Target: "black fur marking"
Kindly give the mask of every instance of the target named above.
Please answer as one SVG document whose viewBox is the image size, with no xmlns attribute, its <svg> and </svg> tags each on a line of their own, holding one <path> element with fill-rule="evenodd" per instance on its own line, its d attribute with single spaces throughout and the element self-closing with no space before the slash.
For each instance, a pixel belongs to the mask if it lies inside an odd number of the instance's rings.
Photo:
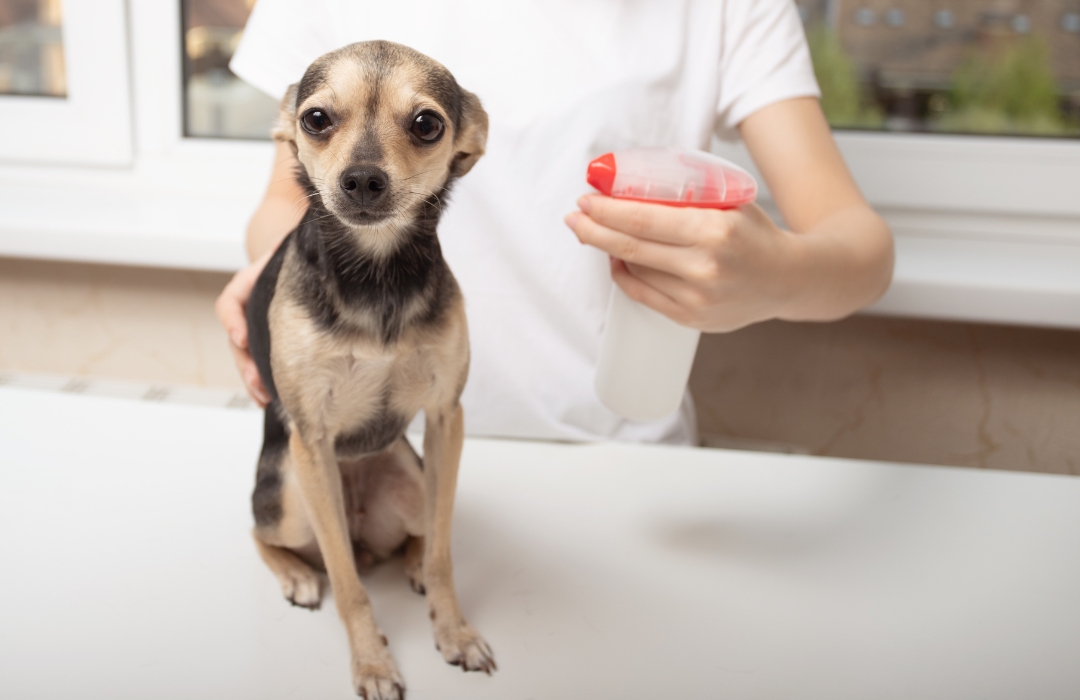
<svg viewBox="0 0 1080 700">
<path fill-rule="evenodd" d="M 281 499 L 281 489 L 282 485 L 281 464 L 288 451 L 289 436 L 287 428 L 279 415 L 280 405 L 276 400 L 265 408 L 264 423 L 264 441 L 258 463 L 255 488 L 252 497 L 252 509 L 256 524 L 260 527 L 272 526 L 279 522 L 283 514 Z"/>
<path fill-rule="evenodd" d="M 456 132 L 460 129 L 462 116 L 462 90 L 452 75 L 444 71 L 429 71 L 425 84 L 425 91 L 433 97 L 446 111 Z"/>
<path fill-rule="evenodd" d="M 269 326 L 269 308 L 275 294 L 279 275 L 283 260 L 291 238 L 295 237 L 295 232 L 290 234 L 279 246 L 264 268 L 253 289 L 246 308 L 246 317 L 248 328 L 248 346 L 264 385 L 273 400 L 277 401 L 278 397 L 271 369 L 270 357 L 271 351 L 271 340 Z"/>
<path fill-rule="evenodd" d="M 361 248 L 356 238 L 359 234 L 347 228 L 326 210 L 316 189 L 302 171 L 298 179 L 309 195 L 310 207 L 293 236 L 298 253 L 296 279 L 290 279 L 290 289 L 324 331 L 357 335 L 370 335 L 369 330 L 348 324 L 344 312 L 346 307 L 375 314 L 379 326 L 377 339 L 386 344 L 392 344 L 407 327 L 432 325 L 440 322 L 447 307 L 460 293 L 443 255 L 435 232 L 446 196 L 424 200 L 416 219 L 403 227 L 397 248 L 382 258 L 375 258 Z"/>
<path fill-rule="evenodd" d="M 304 101 L 318 90 L 325 84 L 328 62 L 324 60 L 320 59 L 311 64 L 298 84 L 295 106 L 299 107 Z"/>
<path fill-rule="evenodd" d="M 353 457 L 378 452 L 388 447 L 403 434 L 408 425 L 409 419 L 405 416 L 392 410 L 390 406 L 390 392 L 385 388 L 382 393 L 381 404 L 376 415 L 351 433 L 339 435 L 335 441 L 335 450 L 339 457 Z"/>
</svg>

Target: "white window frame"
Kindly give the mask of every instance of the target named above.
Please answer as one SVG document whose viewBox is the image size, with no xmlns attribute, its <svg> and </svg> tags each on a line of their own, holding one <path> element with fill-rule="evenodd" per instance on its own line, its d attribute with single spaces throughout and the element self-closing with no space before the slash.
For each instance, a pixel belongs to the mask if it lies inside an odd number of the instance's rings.
<svg viewBox="0 0 1080 700">
<path fill-rule="evenodd" d="M 897 266 L 893 287 L 871 312 L 911 316 L 1080 328 L 1080 141 L 847 132 L 840 131 L 835 137 L 866 197 L 889 220 L 897 239 Z M 33 166 L 0 160 L 0 255 L 228 271 L 244 265 L 243 232 L 267 182 L 274 147 L 269 143 L 183 137 L 180 2 L 156 0 L 127 0 L 134 152 L 124 167 L 59 167 L 40 160 Z M 754 169 L 743 149 L 718 145 L 719 152 Z M 760 200 L 767 209 L 772 206 L 766 189 Z M 88 0 L 67 0 L 66 7 Z"/>
<path fill-rule="evenodd" d="M 128 59 L 126 51 L 126 14 L 123 0 L 64 0 L 61 24 L 67 91 L 65 98 L 12 95 L 0 95 L 0 158 L 4 162 L 48 163 L 108 166 L 128 166 L 132 159 L 131 111 L 128 96 Z"/>
<path fill-rule="evenodd" d="M 128 125 L 128 138 L 135 150 L 125 168 L 58 167 L 44 160 L 32 165 L 0 159 L 0 255 L 76 261 L 223 271 L 234 271 L 245 263 L 243 232 L 268 178 L 274 146 L 267 142 L 184 138 L 180 2 L 156 0 L 129 0 L 120 18 L 119 49 L 130 56 L 130 85 L 133 125 Z M 107 64 L 94 64 L 95 69 L 107 69 Z M 67 0 L 67 4 L 95 0 Z"/>
</svg>

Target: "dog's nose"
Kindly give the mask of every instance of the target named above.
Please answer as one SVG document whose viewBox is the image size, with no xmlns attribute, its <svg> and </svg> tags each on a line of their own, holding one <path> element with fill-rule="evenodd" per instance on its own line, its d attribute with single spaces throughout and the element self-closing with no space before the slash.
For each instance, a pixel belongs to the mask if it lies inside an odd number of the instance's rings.
<svg viewBox="0 0 1080 700">
<path fill-rule="evenodd" d="M 381 169 L 372 165 L 358 165 L 347 169 L 342 175 L 340 179 L 341 188 L 350 199 L 362 205 L 369 205 L 375 203 L 381 196 L 387 187 L 388 183 L 388 175 Z"/>
</svg>

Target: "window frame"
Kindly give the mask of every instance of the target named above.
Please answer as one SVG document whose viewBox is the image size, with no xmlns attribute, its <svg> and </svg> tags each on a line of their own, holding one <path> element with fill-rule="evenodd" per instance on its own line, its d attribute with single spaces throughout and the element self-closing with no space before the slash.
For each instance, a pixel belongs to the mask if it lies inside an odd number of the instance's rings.
<svg viewBox="0 0 1080 700">
<path fill-rule="evenodd" d="M 0 162 L 9 163 L 18 162 L 121 167 L 130 165 L 133 157 L 127 47 L 127 24 L 124 0 L 64 0 L 61 24 L 67 90 L 66 97 L 0 95 L 0 133 L 24 135 L 20 138 L 6 138 L 0 141 Z"/>
<path fill-rule="evenodd" d="M 878 133 L 836 131 L 836 140 L 868 200 L 884 215 L 896 234 L 898 255 L 894 287 L 871 311 L 896 315 L 1080 328 L 1080 275 L 1060 261 L 1080 259 L 1080 192 L 1080 149 L 1080 140 Z M 273 151 L 271 142 L 184 137 L 183 132 L 182 34 L 180 1 L 127 0 L 133 155 L 124 167 L 62 167 L 41 160 L 34 164 L 0 163 L 0 255 L 224 271 L 233 271 L 245 264 L 243 240 L 246 224 L 267 184 Z M 743 148 L 719 143 L 714 150 L 756 171 Z M 61 187 L 74 193 L 65 206 L 56 206 L 55 194 Z M 763 186 L 761 204 L 775 211 Z"/>
</svg>

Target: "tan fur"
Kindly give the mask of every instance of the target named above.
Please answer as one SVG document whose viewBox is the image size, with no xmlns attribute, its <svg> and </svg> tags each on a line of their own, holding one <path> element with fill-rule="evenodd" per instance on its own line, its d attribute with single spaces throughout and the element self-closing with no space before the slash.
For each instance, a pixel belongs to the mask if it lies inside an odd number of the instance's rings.
<svg viewBox="0 0 1080 700">
<path fill-rule="evenodd" d="M 463 412 L 458 400 L 470 363 L 464 303 L 456 287 L 437 323 L 411 328 L 407 322 L 422 309 L 419 301 L 404 312 L 404 331 L 390 343 L 380 340 L 378 314 L 341 307 L 349 324 L 362 332 L 333 334 L 321 328 L 292 288 L 299 271 L 296 250 L 288 250 L 282 263 L 277 290 L 269 309 L 272 373 L 291 433 L 288 455 L 281 465 L 281 521 L 254 531 L 261 556 L 280 581 L 287 599 L 300 606 L 318 607 L 322 581 L 313 565 L 323 564 L 349 639 L 355 690 L 369 700 L 401 700 L 405 687 L 378 628 L 356 570 L 404 548 L 409 582 L 428 599 L 437 646 L 445 660 L 466 669 L 490 672 L 496 668 L 490 648 L 463 618 L 454 589 L 450 547 L 452 514 L 463 435 Z M 361 79 L 346 50 L 324 57 L 325 84 L 297 105 L 295 85 L 285 97 L 274 137 L 291 144 L 330 213 L 340 216 L 338 181 L 357 144 L 374 132 L 383 153 L 380 163 L 402 203 L 391 219 L 373 226 L 351 226 L 359 243 L 375 257 L 394 249 L 400 227 L 414 216 L 424 198 L 437 196 L 447 177 L 464 175 L 483 153 L 488 121 L 476 97 L 465 92 L 461 133 L 447 133 L 440 143 L 424 150 L 415 147 L 402 127 L 402 115 L 423 108 L 442 110 L 436 99 L 422 93 L 425 71 L 446 69 L 405 49 L 407 59 L 380 80 L 374 120 L 362 110 L 372 102 L 373 85 Z M 423 469 L 401 437 L 380 453 L 349 457 L 337 453 L 335 440 L 385 412 L 384 394 L 394 414 L 410 418 L 423 409 L 426 417 Z M 296 118 L 313 106 L 332 110 L 337 117 L 332 138 L 308 138 Z"/>
</svg>

